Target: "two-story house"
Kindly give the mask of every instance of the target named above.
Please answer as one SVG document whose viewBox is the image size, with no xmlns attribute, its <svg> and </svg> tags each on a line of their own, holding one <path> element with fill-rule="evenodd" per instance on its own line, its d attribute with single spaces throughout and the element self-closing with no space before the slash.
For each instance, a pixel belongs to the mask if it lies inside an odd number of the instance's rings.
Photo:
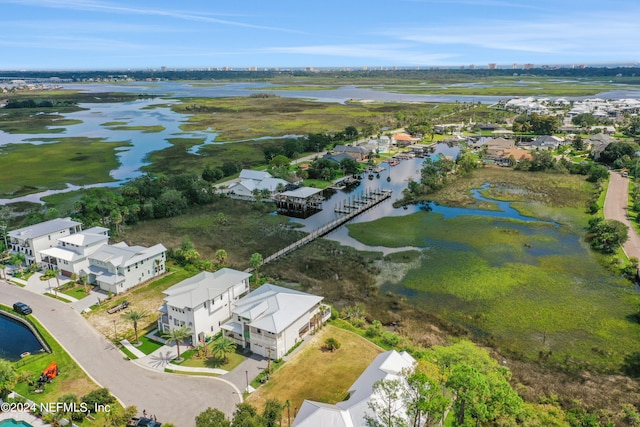
<svg viewBox="0 0 640 427">
<path fill-rule="evenodd" d="M 103 245 L 88 257 L 88 266 L 79 272 L 80 276 L 88 275 L 88 282 L 96 285 L 103 290 L 116 294 L 123 292 L 137 285 L 165 273 L 166 249 L 161 243 L 148 248 L 140 246 L 128 246 L 124 241 L 114 245 Z"/>
<path fill-rule="evenodd" d="M 186 326 L 192 333 L 191 344 L 195 345 L 206 340 L 220 332 L 221 326 L 231 315 L 234 303 L 249 292 L 249 279 L 252 274 L 227 268 L 223 268 L 215 272 L 203 272 L 182 281 L 164 291 L 165 296 L 158 320 L 158 328 L 161 332 L 168 333 L 175 328 Z"/>
<path fill-rule="evenodd" d="M 67 236 L 58 239 L 58 245 L 41 251 L 43 268 L 58 270 L 64 275 L 70 277 L 74 274 L 79 275 L 80 271 L 87 268 L 89 264 L 88 257 L 104 245 L 108 244 L 109 236 L 109 229 L 102 227 L 92 227 L 92 228 Z"/>
<path fill-rule="evenodd" d="M 58 245 L 59 239 L 82 231 L 82 223 L 66 218 L 58 218 L 18 229 L 9 232 L 8 236 L 10 240 L 9 244 L 13 252 L 19 252 L 24 254 L 27 265 L 40 265 L 42 258 L 41 251 Z"/>
<path fill-rule="evenodd" d="M 327 320 L 331 314 L 328 306 L 320 304 L 324 297 L 318 296 L 270 284 L 264 284 L 237 302 L 233 310 L 231 319 L 222 326 L 223 334 L 234 341 L 241 347 L 259 355 L 275 359 L 283 357 L 293 346 L 316 327 Z"/>
</svg>

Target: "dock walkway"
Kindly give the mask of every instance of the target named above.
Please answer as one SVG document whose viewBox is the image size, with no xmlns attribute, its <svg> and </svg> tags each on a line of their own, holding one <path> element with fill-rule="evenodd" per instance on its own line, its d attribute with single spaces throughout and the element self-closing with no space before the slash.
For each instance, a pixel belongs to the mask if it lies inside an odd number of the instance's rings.
<svg viewBox="0 0 640 427">
<path fill-rule="evenodd" d="M 392 190 L 374 190 L 364 194 L 362 199 L 358 199 L 356 203 L 342 206 L 335 209 L 336 213 L 344 214 L 344 215 L 315 230 L 301 239 L 269 256 L 264 258 L 263 264 L 273 261 L 323 236 L 340 227 L 358 215 L 390 198 L 392 194 Z"/>
</svg>

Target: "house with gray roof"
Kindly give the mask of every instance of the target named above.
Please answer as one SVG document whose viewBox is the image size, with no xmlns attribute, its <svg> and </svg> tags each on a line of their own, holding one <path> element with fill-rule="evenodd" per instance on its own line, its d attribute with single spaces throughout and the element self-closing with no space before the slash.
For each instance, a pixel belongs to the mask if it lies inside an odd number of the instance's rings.
<svg viewBox="0 0 640 427">
<path fill-rule="evenodd" d="M 7 233 L 11 250 L 15 253 L 20 253 L 24 254 L 27 265 L 40 265 L 42 261 L 41 251 L 57 246 L 59 239 L 82 231 L 82 223 L 74 221 L 69 217 L 65 218 L 58 218 L 11 231 Z"/>
<path fill-rule="evenodd" d="M 56 246 L 40 251 L 42 258 L 43 267 L 47 269 L 59 270 L 63 276 L 71 277 L 74 274 L 79 275 L 80 271 L 87 268 L 89 263 L 88 257 L 104 245 L 108 244 L 109 236 L 109 229 L 102 227 L 92 227 L 92 228 L 67 236 L 58 239 Z"/>
<path fill-rule="evenodd" d="M 361 161 L 366 160 L 370 152 L 368 149 L 362 146 L 340 145 L 336 145 L 333 150 L 333 154 L 346 154 L 348 155 L 357 161 Z"/>
<path fill-rule="evenodd" d="M 161 243 L 148 248 L 141 246 L 128 246 L 124 241 L 113 245 L 103 245 L 88 257 L 89 265 L 78 272 L 80 277 L 87 276 L 89 284 L 95 284 L 102 290 L 116 294 L 127 291 L 131 288 L 165 273 L 166 249 Z"/>
<path fill-rule="evenodd" d="M 159 308 L 158 328 L 161 332 L 168 333 L 174 329 L 185 325 L 191 332 L 191 345 L 206 341 L 220 332 L 222 324 L 230 318 L 235 303 L 250 291 L 249 283 L 250 273 L 227 268 L 223 268 L 215 272 L 203 272 L 182 281 L 165 290 L 164 304 Z"/>
<path fill-rule="evenodd" d="M 240 174 L 240 180 L 237 182 L 229 186 L 228 193 L 233 196 L 234 195 L 241 198 L 254 198 L 254 191 L 264 192 L 265 191 L 272 195 L 280 190 L 285 188 L 289 183 L 285 179 L 276 178 L 267 172 L 263 171 L 258 171 L 243 169 Z"/>
<path fill-rule="evenodd" d="M 584 141 L 586 145 L 590 146 L 590 152 L 593 159 L 596 160 L 600 157 L 600 154 L 604 151 L 607 146 L 613 142 L 617 142 L 615 138 L 606 134 L 600 133 L 591 136 Z"/>
<path fill-rule="evenodd" d="M 320 324 L 328 320 L 331 314 L 328 306 L 321 304 L 323 297 L 310 294 L 299 291 L 270 284 L 264 284 L 243 298 L 236 302 L 231 318 L 222 326 L 223 334 L 235 342 L 239 346 L 256 354 L 274 359 L 282 358 L 289 350 Z"/>
<path fill-rule="evenodd" d="M 369 425 L 366 420 L 370 418 L 383 425 L 385 420 L 378 419 L 376 415 L 370 408 L 370 403 L 375 402 L 391 405 L 394 415 L 404 419 L 408 426 L 410 421 L 406 413 L 407 409 L 400 394 L 395 400 L 383 400 L 379 393 L 374 392 L 374 384 L 379 381 L 399 380 L 403 387 L 407 387 L 403 374 L 405 370 L 413 370 L 416 362 L 414 358 L 406 352 L 399 352 L 392 350 L 378 355 L 354 383 L 349 390 L 349 397 L 345 400 L 336 404 L 329 404 L 307 400 L 303 402 L 293 422 L 293 427 L 353 427 Z"/>
</svg>

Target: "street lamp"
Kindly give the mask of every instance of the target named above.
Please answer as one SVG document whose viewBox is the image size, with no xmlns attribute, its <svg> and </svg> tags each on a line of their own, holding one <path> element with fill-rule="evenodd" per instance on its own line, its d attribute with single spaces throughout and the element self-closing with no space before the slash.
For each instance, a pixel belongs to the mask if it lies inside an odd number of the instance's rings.
<svg viewBox="0 0 640 427">
<path fill-rule="evenodd" d="M 245 370 L 246 380 L 246 385 L 247 383 L 246 389 L 247 394 L 249 391 L 249 385 L 248 370 Z"/>
<path fill-rule="evenodd" d="M 116 321 L 114 318 L 113 322 L 114 326 L 114 333 L 115 341 L 117 344 L 118 339 L 117 334 Z"/>
</svg>

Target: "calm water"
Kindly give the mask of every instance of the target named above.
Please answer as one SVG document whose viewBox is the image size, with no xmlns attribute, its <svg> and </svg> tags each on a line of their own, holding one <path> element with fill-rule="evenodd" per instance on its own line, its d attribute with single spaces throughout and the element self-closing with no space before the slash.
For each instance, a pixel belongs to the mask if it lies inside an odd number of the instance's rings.
<svg viewBox="0 0 640 427">
<path fill-rule="evenodd" d="M 0 357 L 12 361 L 20 360 L 20 355 L 25 352 L 29 352 L 33 354 L 38 353 L 43 348 L 37 339 L 27 327 L 11 318 L 5 316 L 0 313 Z"/>
<path fill-rule="evenodd" d="M 32 427 L 32 425 L 27 423 L 28 422 L 21 421 L 17 421 L 13 419 L 9 419 L 9 420 L 0 421 L 0 427 Z"/>
<path fill-rule="evenodd" d="M 409 180 L 419 181 L 423 158 L 414 158 L 407 160 L 403 160 L 399 165 L 391 167 L 386 163 L 381 163 L 386 169 L 378 174 L 374 174 L 371 180 L 366 174 L 358 186 L 348 191 L 342 190 L 337 191 L 323 203 L 323 210 L 306 219 L 292 218 L 292 221 L 303 225 L 300 230 L 310 232 L 341 216 L 341 214 L 335 213 L 335 208 L 352 200 L 359 198 L 368 191 L 379 189 L 393 190 L 392 197 L 354 218 L 350 223 L 369 222 L 384 217 L 406 215 L 421 211 L 427 211 L 440 214 L 445 218 L 452 218 L 462 215 L 514 220 L 526 222 L 546 222 L 535 218 L 522 215 L 516 209 L 512 208 L 510 202 L 489 199 L 480 195 L 480 189 L 471 190 L 476 200 L 488 202 L 496 205 L 498 210 L 491 210 L 444 206 L 431 202 L 420 203 L 397 208 L 393 207 L 394 202 L 402 197 L 402 190 L 406 187 Z M 333 240 L 360 250 L 378 251 L 386 254 L 417 248 L 409 247 L 392 248 L 365 245 L 349 236 L 349 232 L 346 227 L 342 227 L 325 236 L 328 240 Z M 452 146 L 442 143 L 437 143 L 432 158 L 441 154 L 455 158 L 460 150 L 460 146 Z"/>
</svg>

